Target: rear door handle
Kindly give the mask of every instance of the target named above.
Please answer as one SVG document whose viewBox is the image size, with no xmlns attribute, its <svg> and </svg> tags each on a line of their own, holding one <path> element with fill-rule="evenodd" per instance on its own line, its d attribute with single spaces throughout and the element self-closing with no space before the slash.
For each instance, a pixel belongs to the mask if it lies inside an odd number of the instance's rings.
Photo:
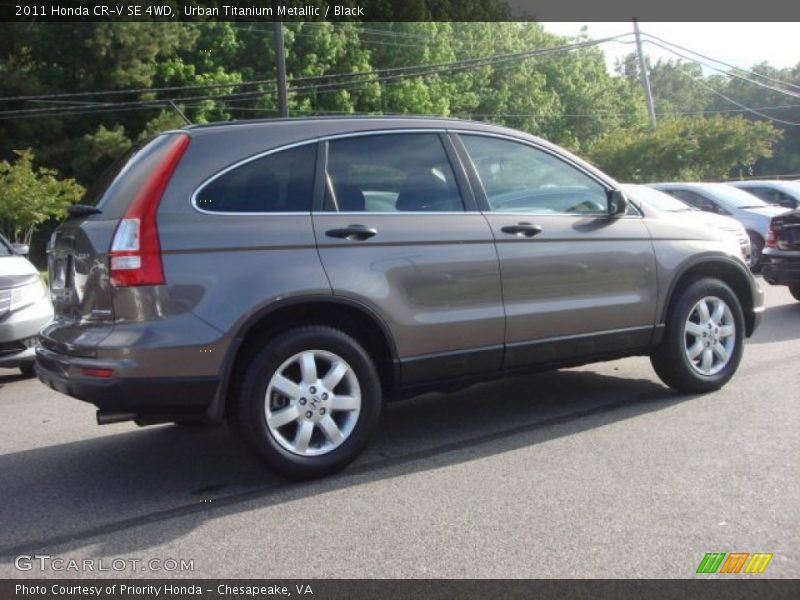
<svg viewBox="0 0 800 600">
<path fill-rule="evenodd" d="M 542 232 L 542 228 L 543 227 L 526 222 L 521 222 L 517 224 L 505 226 L 501 228 L 502 232 L 530 238 Z"/>
<path fill-rule="evenodd" d="M 360 224 L 352 224 L 345 227 L 328 230 L 326 231 L 326 235 L 330 237 L 339 238 L 350 240 L 365 240 L 374 236 L 377 234 L 377 230 Z"/>
</svg>

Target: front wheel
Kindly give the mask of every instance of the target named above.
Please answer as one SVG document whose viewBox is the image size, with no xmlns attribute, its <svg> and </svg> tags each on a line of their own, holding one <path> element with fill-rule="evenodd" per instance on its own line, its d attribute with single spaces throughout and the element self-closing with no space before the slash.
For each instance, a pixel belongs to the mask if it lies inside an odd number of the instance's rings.
<svg viewBox="0 0 800 600">
<path fill-rule="evenodd" d="M 328 326 L 307 326 L 293 329 L 278 336 L 252 358 L 242 380 L 235 417 L 245 441 L 258 457 L 274 470 L 290 478 L 303 479 L 328 475 L 343 468 L 355 459 L 365 446 L 380 417 L 382 403 L 380 382 L 375 367 L 363 347 L 349 335 Z"/>
<path fill-rule="evenodd" d="M 702 393 L 717 390 L 727 383 L 736 371 L 742 356 L 745 331 L 743 313 L 738 299 L 729 286 L 717 279 L 706 278 L 695 281 L 678 295 L 670 310 L 662 343 L 651 355 L 651 363 L 662 381 L 676 390 L 687 393 Z"/>
<path fill-rule="evenodd" d="M 800 283 L 795 283 L 789 286 L 789 290 L 791 294 L 796 300 L 800 301 Z"/>
</svg>

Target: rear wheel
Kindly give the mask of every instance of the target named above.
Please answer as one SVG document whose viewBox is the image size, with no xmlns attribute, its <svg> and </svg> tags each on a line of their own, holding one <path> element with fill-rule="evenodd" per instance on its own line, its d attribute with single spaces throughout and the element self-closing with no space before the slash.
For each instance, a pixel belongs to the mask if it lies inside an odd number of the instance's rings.
<svg viewBox="0 0 800 600">
<path fill-rule="evenodd" d="M 277 337 L 253 357 L 244 373 L 234 417 L 246 443 L 255 454 L 272 469 L 288 477 L 300 479 L 324 476 L 342 469 L 356 458 L 366 444 L 380 417 L 382 401 L 379 379 L 375 368 L 367 353 L 357 341 L 339 330 L 325 326 L 307 326 L 291 330 Z"/>
<path fill-rule="evenodd" d="M 677 390 L 688 393 L 702 393 L 718 389 L 730 380 L 737 369 L 742 356 L 745 331 L 743 315 L 740 303 L 730 287 L 720 280 L 708 278 L 692 282 L 674 301 L 667 320 L 664 338 L 661 344 L 651 355 L 651 363 L 662 381 Z"/>
<path fill-rule="evenodd" d="M 21 374 L 25 377 L 31 378 L 36 376 L 35 366 L 32 364 L 24 364 L 19 367 Z"/>
<path fill-rule="evenodd" d="M 800 283 L 794 283 L 789 286 L 789 290 L 792 295 L 796 300 L 800 301 Z"/>
</svg>

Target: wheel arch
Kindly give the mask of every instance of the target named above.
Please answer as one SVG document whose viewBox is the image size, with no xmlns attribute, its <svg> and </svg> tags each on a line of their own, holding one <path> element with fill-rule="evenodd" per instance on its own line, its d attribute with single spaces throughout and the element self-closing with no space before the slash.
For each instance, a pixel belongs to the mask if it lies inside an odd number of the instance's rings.
<svg viewBox="0 0 800 600">
<path fill-rule="evenodd" d="M 223 417 L 234 394 L 236 382 L 249 357 L 260 347 L 263 339 L 273 337 L 296 326 L 312 324 L 330 326 L 343 331 L 357 340 L 374 360 L 378 372 L 383 393 L 387 395 L 393 391 L 399 380 L 399 364 L 394 340 L 386 323 L 370 308 L 354 300 L 331 296 L 305 296 L 289 298 L 269 304 L 252 314 L 239 328 L 234 337 L 223 362 L 223 371 L 219 394 L 208 413 L 216 420 Z"/>
<path fill-rule="evenodd" d="M 755 298 L 752 283 L 752 277 L 743 263 L 741 264 L 733 259 L 722 257 L 701 258 L 689 264 L 685 265 L 671 283 L 659 319 L 659 323 L 665 324 L 678 294 L 696 280 L 706 277 L 718 279 L 727 284 L 734 292 L 741 304 L 745 323 L 746 336 L 749 337 L 754 331 L 756 324 L 754 309 Z"/>
</svg>

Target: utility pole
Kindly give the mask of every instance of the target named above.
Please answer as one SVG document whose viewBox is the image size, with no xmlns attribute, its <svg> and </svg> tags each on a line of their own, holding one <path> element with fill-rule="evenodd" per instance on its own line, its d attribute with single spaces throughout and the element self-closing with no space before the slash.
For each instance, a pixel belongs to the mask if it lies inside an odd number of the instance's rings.
<svg viewBox="0 0 800 600">
<path fill-rule="evenodd" d="M 278 99 L 281 117 L 289 117 L 287 97 L 285 58 L 282 24 L 282 21 L 279 16 L 279 8 L 280 4 L 279 0 L 273 0 L 272 4 L 273 8 L 273 35 L 275 48 L 277 77 Z"/>
<path fill-rule="evenodd" d="M 655 130 L 656 124 L 656 118 L 649 78 L 642 46 L 638 21 L 635 17 L 633 20 L 636 43 L 638 60 L 641 74 L 642 84 L 644 89 L 651 128 Z"/>
</svg>

